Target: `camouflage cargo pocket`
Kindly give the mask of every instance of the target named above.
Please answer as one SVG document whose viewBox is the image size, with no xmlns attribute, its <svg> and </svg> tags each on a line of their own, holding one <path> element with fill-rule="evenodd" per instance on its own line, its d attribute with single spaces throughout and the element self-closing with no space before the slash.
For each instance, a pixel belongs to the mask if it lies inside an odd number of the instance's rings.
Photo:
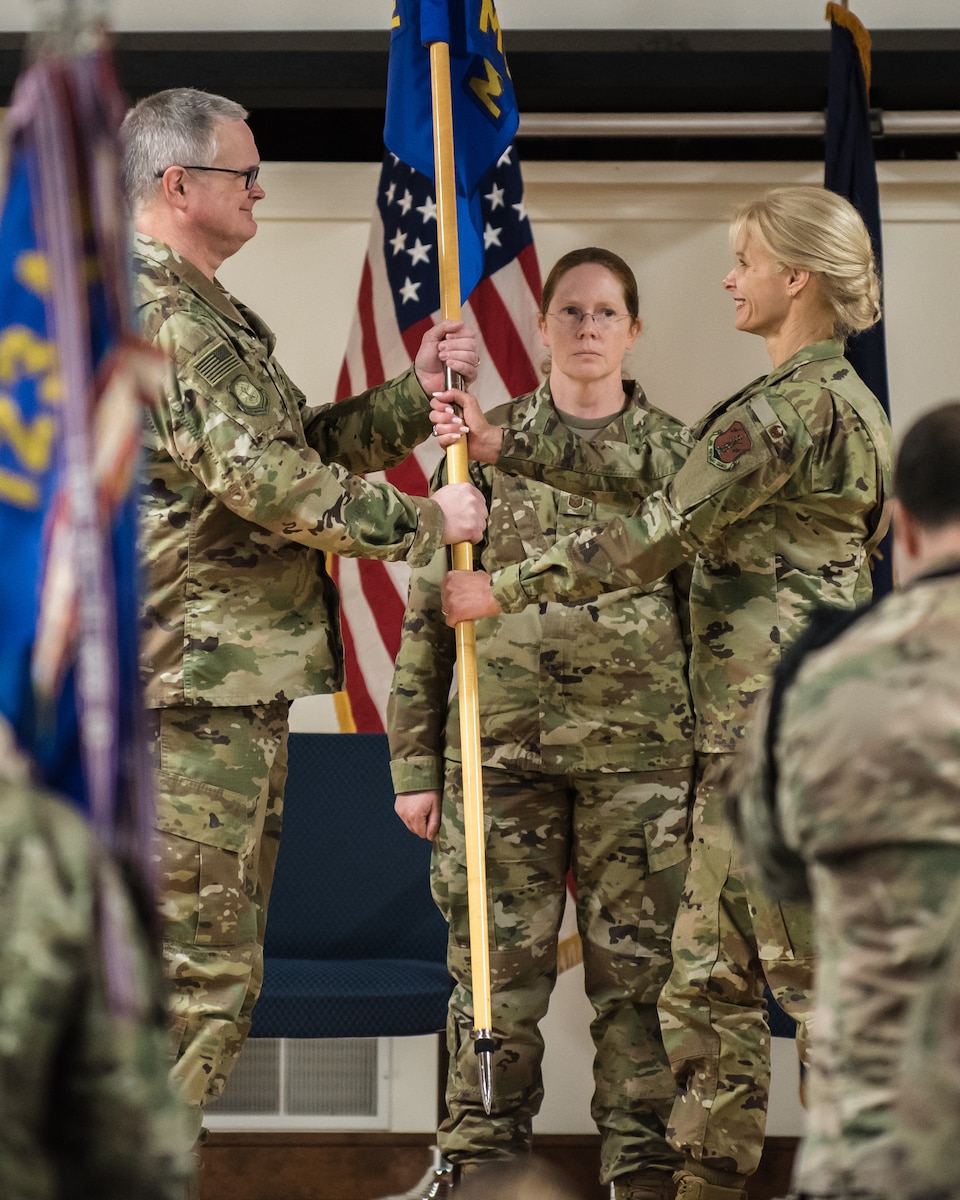
<svg viewBox="0 0 960 1200">
<path fill-rule="evenodd" d="M 257 935 L 256 912 L 244 883 L 244 874 L 237 853 L 181 836 L 157 831 L 155 844 L 161 892 L 160 910 L 164 926 L 163 934 L 165 942 L 180 947 L 229 947 L 254 943 Z M 187 958 L 178 969 L 178 978 L 185 980 L 198 970 L 205 970 L 195 953 L 187 952 Z"/>
<path fill-rule="evenodd" d="M 240 854 L 253 833 L 259 793 L 246 795 L 168 771 L 160 770 L 155 775 L 157 796 L 156 827 L 163 832 Z"/>
</svg>

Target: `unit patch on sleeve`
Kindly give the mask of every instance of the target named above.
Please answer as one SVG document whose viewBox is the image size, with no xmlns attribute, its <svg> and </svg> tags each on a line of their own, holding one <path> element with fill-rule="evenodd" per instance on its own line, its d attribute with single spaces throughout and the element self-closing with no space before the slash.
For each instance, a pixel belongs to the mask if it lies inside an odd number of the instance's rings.
<svg viewBox="0 0 960 1200">
<path fill-rule="evenodd" d="M 736 420 L 727 429 L 718 431 L 710 437 L 708 445 L 708 462 L 724 471 L 732 469 L 741 456 L 753 448 L 749 433 L 741 421 Z"/>
<path fill-rule="evenodd" d="M 262 415 L 267 410 L 268 402 L 266 394 L 255 386 L 248 377 L 242 376 L 233 382 L 230 389 L 236 400 L 239 408 L 250 416 Z"/>
</svg>

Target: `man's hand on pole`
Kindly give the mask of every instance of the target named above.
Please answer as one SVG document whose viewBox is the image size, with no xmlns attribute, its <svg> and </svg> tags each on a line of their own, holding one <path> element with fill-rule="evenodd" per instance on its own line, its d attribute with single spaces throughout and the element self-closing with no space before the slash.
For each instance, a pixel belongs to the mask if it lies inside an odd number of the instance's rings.
<svg viewBox="0 0 960 1200">
<path fill-rule="evenodd" d="M 459 320 L 442 320 L 425 332 L 414 362 L 416 374 L 425 392 L 430 395 L 446 388 L 445 367 L 459 375 L 469 385 L 476 379 L 479 362 L 478 344 L 476 331 L 470 326 Z"/>
</svg>

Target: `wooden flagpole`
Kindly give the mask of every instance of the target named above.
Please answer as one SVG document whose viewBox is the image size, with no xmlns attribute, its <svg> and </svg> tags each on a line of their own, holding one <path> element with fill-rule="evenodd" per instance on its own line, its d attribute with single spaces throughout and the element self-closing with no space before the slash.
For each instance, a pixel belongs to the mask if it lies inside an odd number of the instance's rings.
<svg viewBox="0 0 960 1200">
<path fill-rule="evenodd" d="M 484 818 L 480 755 L 478 681 L 474 621 L 463 621 L 456 626 L 464 817 L 475 1048 L 477 1052 L 482 1100 L 488 1115 L 492 1106 L 492 1055 L 493 1049 Z M 440 310 L 442 319 L 459 320 L 461 315 L 454 151 L 449 48 L 445 42 L 430 42 L 430 54 L 440 282 Z M 445 450 L 449 482 L 470 482 L 465 438 Z M 453 569 L 473 570 L 473 548 L 469 542 L 452 545 Z M 448 372 L 447 386 L 462 387 L 462 380 Z"/>
</svg>

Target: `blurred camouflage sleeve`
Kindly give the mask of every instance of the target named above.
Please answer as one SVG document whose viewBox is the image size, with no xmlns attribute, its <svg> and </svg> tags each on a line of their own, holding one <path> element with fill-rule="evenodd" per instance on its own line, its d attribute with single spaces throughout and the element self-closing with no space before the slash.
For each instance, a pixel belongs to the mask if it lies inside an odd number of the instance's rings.
<svg viewBox="0 0 960 1200">
<path fill-rule="evenodd" d="M 400 642 L 387 711 L 387 722 L 394 789 L 397 793 L 427 790 L 442 790 L 446 718 L 456 658 L 455 632 L 446 626 L 441 610 L 440 587 L 448 566 L 448 551 L 441 547 L 428 566 L 412 571 Z"/>
<path fill-rule="evenodd" d="M 0 978 L 4 979 L 0 1021 L 0 1092 L 4 1100 L 4 1119 L 0 1126 L 0 1193 L 4 1196 L 64 1196 L 64 1179 L 70 1178 L 69 1194 L 115 1200 L 180 1200 L 193 1161 L 183 1151 L 187 1144 L 185 1114 L 169 1087 L 165 995 L 160 978 L 159 959 L 134 908 L 129 891 L 114 863 L 100 852 L 84 820 L 71 806 L 27 783 L 4 779 L 0 781 Z M 103 928 L 108 924 L 123 953 L 112 960 L 117 978 L 123 979 L 123 1003 L 108 999 L 104 976 Z"/>
<path fill-rule="evenodd" d="M 196 312 L 173 311 L 153 332 L 154 340 L 172 359 L 164 401 L 150 412 L 156 438 L 182 470 L 195 476 L 211 494 L 238 516 L 276 534 L 324 552 L 391 560 L 404 558 L 417 563 L 429 561 L 441 540 L 443 520 L 439 507 L 426 498 L 405 495 L 386 483 L 366 480 L 325 459 L 306 442 L 298 393 L 271 357 L 257 373 L 229 347 L 217 326 Z M 366 427 L 355 411 L 344 416 L 340 430 L 346 442 L 357 442 Z"/>
</svg>

